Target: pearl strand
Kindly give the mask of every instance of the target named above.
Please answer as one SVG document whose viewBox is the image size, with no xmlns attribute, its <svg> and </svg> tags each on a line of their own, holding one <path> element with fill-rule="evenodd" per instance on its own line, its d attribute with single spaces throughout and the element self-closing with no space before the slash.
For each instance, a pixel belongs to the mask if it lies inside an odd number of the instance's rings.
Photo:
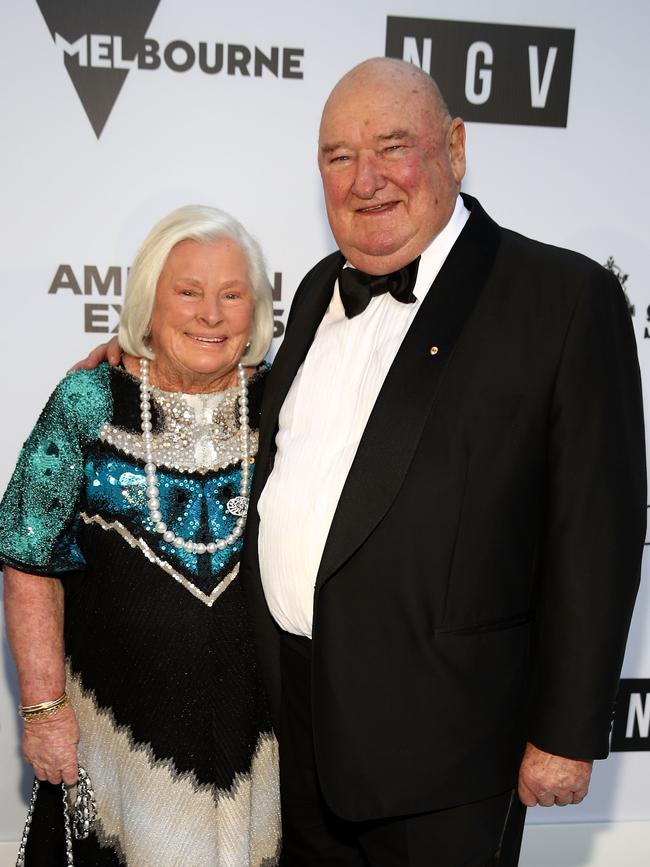
<svg viewBox="0 0 650 867">
<path fill-rule="evenodd" d="M 250 437 L 248 408 L 247 375 L 242 365 L 238 364 L 240 441 L 242 458 L 239 496 L 228 502 L 228 511 L 239 516 L 231 532 L 226 537 L 205 543 L 188 540 L 170 530 L 163 520 L 160 510 L 159 487 L 156 465 L 153 458 L 153 434 L 148 360 L 143 358 L 140 361 L 140 405 L 146 480 L 146 490 L 149 515 L 155 530 L 166 541 L 178 549 L 182 548 L 189 553 L 204 554 L 212 554 L 234 544 L 242 535 L 245 527 L 250 481 Z"/>
</svg>

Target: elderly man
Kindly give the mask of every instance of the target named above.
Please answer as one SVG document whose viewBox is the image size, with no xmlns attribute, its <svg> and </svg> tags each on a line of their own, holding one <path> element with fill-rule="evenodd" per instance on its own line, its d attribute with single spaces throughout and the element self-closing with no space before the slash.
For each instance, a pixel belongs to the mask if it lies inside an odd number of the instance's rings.
<svg viewBox="0 0 650 867">
<path fill-rule="evenodd" d="M 293 867 L 462 867 L 517 864 L 526 805 L 578 804 L 587 792 L 593 759 L 606 757 L 613 704 L 640 570 L 646 507 L 643 417 L 634 337 L 621 287 L 604 268 L 577 254 L 535 242 L 495 225 L 475 198 L 458 194 L 465 169 L 465 132 L 461 119 L 452 119 L 431 77 L 400 60 L 366 60 L 343 77 L 327 100 L 320 129 L 319 160 L 329 219 L 339 249 L 310 270 L 295 295 L 285 339 L 268 378 L 242 570 L 280 740 L 285 863 Z"/>
<path fill-rule="evenodd" d="M 587 791 L 593 758 L 606 757 L 613 704 L 639 575 L 646 511 L 643 417 L 634 337 L 621 287 L 602 267 L 577 254 L 537 243 L 496 226 L 474 198 L 458 195 L 465 168 L 464 122 L 451 117 L 435 84 L 428 75 L 401 61 L 382 58 L 360 63 L 336 85 L 322 112 L 318 157 L 330 225 L 340 249 L 310 270 L 296 293 L 285 338 L 269 377 L 249 521 L 245 571 L 280 737 L 286 860 L 289 865 L 397 865 L 449 867 L 517 864 L 525 806 L 580 803 Z"/>
</svg>

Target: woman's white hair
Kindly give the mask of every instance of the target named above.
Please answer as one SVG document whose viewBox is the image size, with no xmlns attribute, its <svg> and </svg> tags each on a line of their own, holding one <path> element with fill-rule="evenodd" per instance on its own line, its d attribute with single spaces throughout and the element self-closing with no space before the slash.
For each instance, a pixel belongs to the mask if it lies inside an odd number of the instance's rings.
<svg viewBox="0 0 650 867">
<path fill-rule="evenodd" d="M 173 247 L 180 242 L 189 239 L 208 245 L 222 239 L 231 240 L 239 246 L 247 259 L 253 299 L 253 309 L 249 345 L 241 359 L 243 365 L 257 365 L 263 360 L 270 346 L 274 330 L 272 292 L 262 251 L 259 245 L 237 220 L 227 213 L 216 208 L 199 205 L 189 205 L 176 209 L 154 226 L 137 252 L 128 277 L 126 295 L 120 320 L 119 343 L 126 352 L 137 357 L 153 358 L 154 354 L 145 342 L 149 332 L 158 280 Z"/>
</svg>

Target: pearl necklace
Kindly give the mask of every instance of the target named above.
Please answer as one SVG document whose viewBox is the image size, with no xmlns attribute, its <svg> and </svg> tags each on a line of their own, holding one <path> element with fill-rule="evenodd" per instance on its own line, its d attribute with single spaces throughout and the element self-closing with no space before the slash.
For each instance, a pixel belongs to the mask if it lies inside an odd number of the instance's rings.
<svg viewBox="0 0 650 867">
<path fill-rule="evenodd" d="M 160 510 L 159 487 L 156 465 L 153 458 L 153 442 L 151 404 L 151 389 L 149 379 L 149 364 L 147 359 L 141 358 L 140 363 L 140 405 L 146 480 L 146 490 L 149 515 L 155 530 L 166 541 L 178 549 L 182 548 L 189 553 L 204 554 L 212 554 L 234 544 L 242 536 L 246 521 L 250 480 L 250 437 L 248 407 L 247 375 L 242 365 L 238 364 L 240 437 L 241 447 L 241 474 L 239 496 L 233 498 L 227 502 L 227 511 L 238 518 L 231 532 L 225 538 L 201 542 L 187 540 L 171 531 L 163 520 Z"/>
</svg>

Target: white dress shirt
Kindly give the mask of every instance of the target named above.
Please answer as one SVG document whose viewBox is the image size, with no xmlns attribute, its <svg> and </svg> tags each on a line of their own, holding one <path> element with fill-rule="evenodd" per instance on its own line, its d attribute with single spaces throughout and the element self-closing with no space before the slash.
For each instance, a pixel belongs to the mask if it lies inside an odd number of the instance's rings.
<svg viewBox="0 0 650 867">
<path fill-rule="evenodd" d="M 389 293 L 373 298 L 365 311 L 349 320 L 345 315 L 336 281 L 332 299 L 305 359 L 294 380 L 280 412 L 275 463 L 260 498 L 259 560 L 264 591 L 272 615 L 282 629 L 297 635 L 311 637 L 315 581 L 329 529 L 344 484 L 369 417 L 389 369 L 422 302 L 470 214 L 459 195 L 451 220 L 422 254 L 413 292 L 417 300 L 412 304 L 399 303 Z"/>
</svg>

